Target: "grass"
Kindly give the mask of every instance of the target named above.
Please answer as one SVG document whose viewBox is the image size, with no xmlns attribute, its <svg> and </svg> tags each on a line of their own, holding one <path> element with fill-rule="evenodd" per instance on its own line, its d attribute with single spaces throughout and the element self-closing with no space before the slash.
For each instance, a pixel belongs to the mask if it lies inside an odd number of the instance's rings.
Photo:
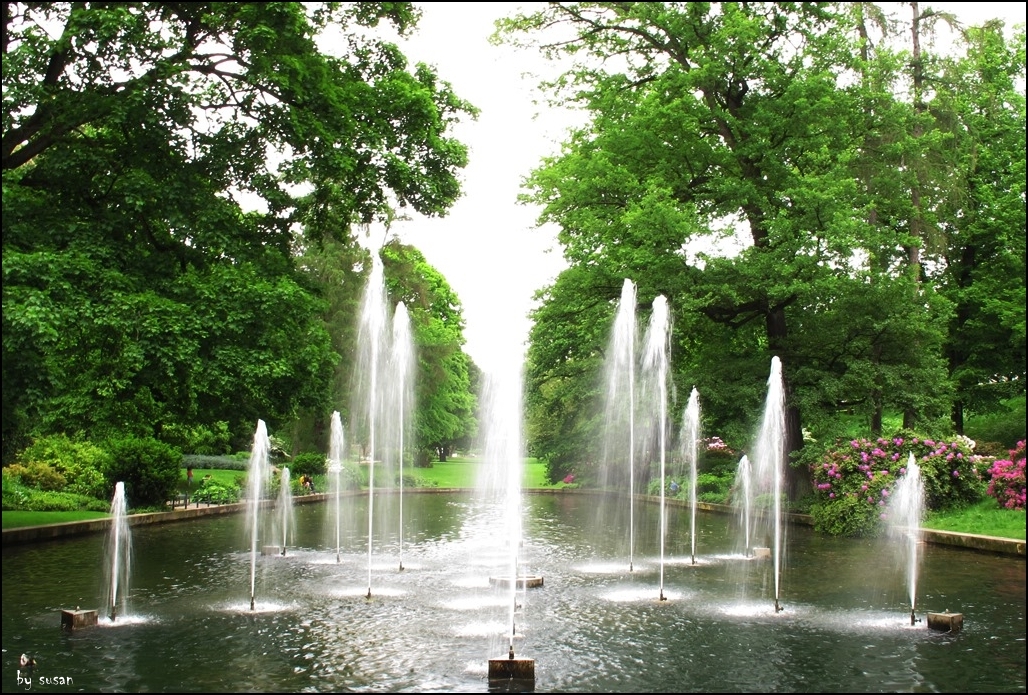
<svg viewBox="0 0 1028 695">
<path fill-rule="evenodd" d="M 1008 510 L 999 507 L 995 500 L 987 499 L 967 508 L 952 511 L 931 513 L 923 523 L 923 528 L 1026 540 L 1026 513 L 1022 511 Z"/>
<path fill-rule="evenodd" d="M 188 483 L 185 470 L 182 471 L 180 478 L 177 484 L 177 492 L 181 494 L 192 494 L 201 486 L 203 479 L 206 475 L 211 475 L 212 481 L 228 487 L 235 486 L 238 478 L 245 476 L 245 471 L 225 469 L 193 469 L 194 476 L 191 487 Z"/>
<path fill-rule="evenodd" d="M 482 463 L 481 458 L 467 457 L 451 457 L 447 462 L 435 462 L 431 468 L 416 468 L 414 474 L 424 485 L 432 487 L 466 489 L 475 487 Z M 522 489 L 534 489 L 562 487 L 563 483 L 553 486 L 547 480 L 545 463 L 533 458 L 526 458 L 522 483 Z"/>
<path fill-rule="evenodd" d="M 2 529 L 60 523 L 99 519 L 109 516 L 107 512 L 83 511 L 2 511 Z"/>
</svg>

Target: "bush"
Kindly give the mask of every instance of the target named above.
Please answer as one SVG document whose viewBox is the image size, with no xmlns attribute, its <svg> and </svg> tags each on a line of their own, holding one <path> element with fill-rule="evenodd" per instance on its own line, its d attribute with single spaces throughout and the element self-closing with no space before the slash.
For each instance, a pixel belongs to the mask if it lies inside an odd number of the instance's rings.
<svg viewBox="0 0 1028 695">
<path fill-rule="evenodd" d="M 224 421 L 219 421 L 208 425 L 198 425 L 190 427 L 179 425 L 166 425 L 161 432 L 161 441 L 177 448 L 195 455 L 216 456 L 227 454 L 231 452 L 231 436 L 228 423 Z"/>
<path fill-rule="evenodd" d="M 109 441 L 107 448 L 111 458 L 108 480 L 111 492 L 118 481 L 125 483 L 127 497 L 133 507 L 161 505 L 174 493 L 180 473 L 183 458 L 178 449 L 152 438 L 129 438 Z"/>
<path fill-rule="evenodd" d="M 908 432 L 900 432 L 890 438 L 871 440 L 861 438 L 837 442 L 814 457 L 809 464 L 814 488 L 814 499 L 811 508 L 816 530 L 838 535 L 875 535 L 881 530 L 880 523 L 887 512 L 887 504 L 896 482 L 905 472 L 909 456 L 912 452 L 920 468 L 925 491 L 926 510 L 938 510 L 958 507 L 980 500 L 985 489 L 978 466 L 980 459 L 972 453 L 973 441 L 958 437 L 952 442 L 937 441 Z"/>
<path fill-rule="evenodd" d="M 28 487 L 20 482 L 16 477 L 8 474 L 5 467 L 3 479 L 2 506 L 6 511 L 78 511 L 82 510 L 107 512 L 110 508 L 109 502 L 80 494 L 56 491 L 46 491 Z"/>
<path fill-rule="evenodd" d="M 327 472 L 327 459 L 324 454 L 313 452 L 297 454 L 288 464 L 288 467 L 292 476 L 298 479 L 300 475 L 319 475 Z"/>
<path fill-rule="evenodd" d="M 249 466 L 249 454 L 242 458 L 236 455 L 222 455 L 218 456 L 206 455 L 191 455 L 182 455 L 182 466 L 197 469 L 213 469 L 246 471 Z"/>
<path fill-rule="evenodd" d="M 52 435 L 37 439 L 16 456 L 17 463 L 29 469 L 28 474 L 21 476 L 24 484 L 46 490 L 59 490 L 101 499 L 110 497 L 105 473 L 109 464 L 109 456 L 105 449 L 88 441 L 75 441 L 65 435 Z"/>
<path fill-rule="evenodd" d="M 1024 439 L 1017 443 L 1016 448 L 1009 451 L 1009 459 L 998 459 L 994 461 L 990 470 L 991 479 L 987 490 L 988 494 L 996 499 L 1001 507 L 1009 509 L 1024 510 L 1026 502 L 1026 481 L 1025 466 L 1026 460 L 1025 453 L 1026 443 Z"/>
</svg>

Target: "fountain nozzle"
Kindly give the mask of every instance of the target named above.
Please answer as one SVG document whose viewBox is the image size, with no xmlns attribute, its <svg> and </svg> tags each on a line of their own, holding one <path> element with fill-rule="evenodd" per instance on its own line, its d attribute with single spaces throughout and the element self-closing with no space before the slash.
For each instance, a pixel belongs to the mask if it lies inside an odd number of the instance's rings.
<svg viewBox="0 0 1028 695">
<path fill-rule="evenodd" d="M 775 609 L 775 613 L 782 612 L 783 608 L 780 604 L 777 598 L 776 597 L 774 605 Z"/>
<path fill-rule="evenodd" d="M 915 626 L 917 622 L 920 622 L 920 620 L 916 618 L 916 617 L 914 609 L 912 609 L 910 614 L 911 626 Z"/>
<path fill-rule="evenodd" d="M 109 614 L 109 618 L 113 623 L 116 619 L 116 606 L 112 604 L 111 609 Z"/>
<path fill-rule="evenodd" d="M 251 597 L 250 608 L 251 612 L 255 610 L 255 599 L 252 595 Z"/>
<path fill-rule="evenodd" d="M 508 655 L 508 659 L 512 660 L 515 658 L 513 646 L 511 645 L 510 644 Z"/>
</svg>

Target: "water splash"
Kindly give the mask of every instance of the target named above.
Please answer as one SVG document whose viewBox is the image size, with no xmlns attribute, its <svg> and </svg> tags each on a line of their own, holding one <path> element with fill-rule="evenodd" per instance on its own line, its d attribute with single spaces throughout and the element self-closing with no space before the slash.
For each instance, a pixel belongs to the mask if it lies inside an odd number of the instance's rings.
<svg viewBox="0 0 1028 695">
<path fill-rule="evenodd" d="M 265 422 L 258 419 L 249 460 L 247 482 L 247 527 L 249 536 L 251 560 L 250 583 L 250 610 L 255 611 L 256 564 L 258 552 L 260 511 L 270 472 L 270 442 Z"/>
<path fill-rule="evenodd" d="M 628 536 L 629 552 L 629 572 L 634 571 L 635 465 L 635 379 L 637 331 L 636 308 L 636 288 L 632 281 L 626 278 L 623 283 L 621 294 L 610 340 L 607 362 L 605 366 L 607 387 L 605 412 L 603 486 L 623 488 L 626 467 L 629 505 Z"/>
<path fill-rule="evenodd" d="M 110 529 L 105 547 L 103 593 L 101 605 L 107 612 L 108 617 L 113 623 L 118 615 L 127 616 L 127 591 L 129 586 L 132 550 L 131 537 L 127 517 L 127 502 L 124 482 L 117 482 L 110 507 L 111 521 Z"/>
<path fill-rule="evenodd" d="M 735 483 L 734 501 L 738 507 L 741 520 L 743 547 L 743 554 L 749 557 L 752 553 L 752 541 L 751 537 L 752 523 L 751 519 L 753 502 L 752 477 L 752 470 L 749 458 L 745 454 L 740 458 L 737 468 Z"/>
<path fill-rule="evenodd" d="M 278 525 L 278 532 L 276 536 L 280 539 L 281 554 L 285 557 L 291 538 L 290 534 L 295 533 L 295 520 L 293 500 L 291 486 L 290 471 L 288 467 L 283 467 L 280 474 L 280 486 L 277 515 Z"/>
<path fill-rule="evenodd" d="M 333 506 L 332 520 L 335 534 L 336 562 L 340 563 L 341 529 L 342 523 L 341 500 L 343 486 L 343 463 L 345 452 L 345 445 L 344 432 L 339 411 L 334 411 L 331 417 L 329 451 L 328 459 L 329 491 Z"/>
<path fill-rule="evenodd" d="M 755 450 L 756 464 L 755 469 L 758 492 L 770 497 L 771 516 L 770 520 L 773 545 L 771 552 L 774 565 L 774 603 L 776 612 L 781 610 L 780 600 L 782 559 L 784 549 L 782 496 L 786 457 L 785 452 L 785 403 L 781 361 L 776 355 L 771 361 L 771 371 L 767 382 L 768 388 L 765 405 Z"/>
<path fill-rule="evenodd" d="M 414 346 L 409 315 L 404 303 L 398 302 L 393 318 L 391 364 L 390 372 L 393 389 L 390 395 L 392 407 L 395 411 L 396 431 L 395 435 L 399 489 L 399 570 L 403 571 L 403 500 L 404 482 L 403 475 L 404 467 L 406 431 L 410 424 L 410 414 L 413 410 L 413 391 L 412 386 L 414 366 Z"/>
<path fill-rule="evenodd" d="M 688 467 L 690 479 L 690 496 L 691 518 L 690 524 L 692 565 L 696 563 L 696 523 L 697 501 L 698 465 L 698 450 L 700 438 L 700 407 L 698 390 L 694 387 L 691 392 L 689 400 L 684 414 L 680 442 L 684 462 Z"/>
<path fill-rule="evenodd" d="M 666 461 L 669 333 L 669 315 L 666 297 L 658 295 L 653 301 L 650 319 L 644 338 L 644 348 L 642 368 L 646 394 L 645 404 L 650 416 L 648 421 L 651 437 L 650 442 L 657 450 L 659 457 L 660 506 L 660 585 L 659 600 L 666 600 L 664 593 L 664 562 L 667 520 L 666 509 Z"/>
<path fill-rule="evenodd" d="M 919 565 L 919 550 L 921 538 L 921 526 L 925 501 L 925 492 L 920 468 L 912 451 L 908 457 L 905 473 L 899 478 L 889 502 L 889 512 L 888 516 L 890 528 L 902 540 L 902 547 L 905 557 L 905 577 L 910 607 L 911 626 L 917 622 L 916 613 L 917 584 Z"/>
<path fill-rule="evenodd" d="M 485 438 L 484 462 L 479 487 L 485 501 L 501 510 L 504 529 L 502 539 L 504 554 L 502 558 L 504 576 L 497 584 L 506 594 L 504 602 L 507 607 L 506 629 L 507 641 L 505 652 L 513 658 L 519 587 L 526 588 L 525 582 L 518 581 L 524 576 L 522 556 L 523 537 L 521 481 L 523 470 L 524 456 L 521 425 L 522 411 L 521 373 L 490 373 L 484 380 L 482 396 L 484 418 L 483 431 Z"/>
</svg>

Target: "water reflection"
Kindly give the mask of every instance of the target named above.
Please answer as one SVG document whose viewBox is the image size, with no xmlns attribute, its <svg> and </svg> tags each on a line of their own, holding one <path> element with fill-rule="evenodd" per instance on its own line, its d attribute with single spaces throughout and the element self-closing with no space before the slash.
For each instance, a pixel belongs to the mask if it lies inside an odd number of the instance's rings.
<svg viewBox="0 0 1028 695">
<path fill-rule="evenodd" d="M 459 692 L 522 691 L 607 692 L 902 691 L 1025 692 L 1025 562 L 1019 559 L 925 545 L 919 589 L 923 610 L 964 612 L 962 632 L 942 635 L 910 624 L 902 568 L 886 561 L 890 550 L 879 542 L 821 538 L 802 528 L 791 528 L 782 586 L 783 612 L 775 614 L 768 563 L 735 554 L 734 519 L 707 513 L 698 514 L 697 564 L 670 561 L 665 568 L 665 601 L 657 601 L 658 538 L 639 536 L 635 572 L 597 540 L 588 496 L 526 495 L 525 563 L 531 573 L 545 577 L 545 585 L 518 593 L 518 655 L 536 659 L 536 681 L 526 684 L 488 682 L 489 644 L 508 627 L 506 594 L 488 582 L 496 561 L 490 513 L 465 494 L 411 494 L 405 498 L 404 572 L 391 560 L 399 541 L 384 534 L 375 544 L 382 556 L 372 563 L 376 592 L 368 601 L 366 541 L 352 533 L 337 564 L 335 535 L 325 533 L 328 504 L 298 506 L 295 552 L 258 559 L 256 611 L 249 611 L 250 568 L 242 514 L 135 529 L 131 614 L 110 625 L 67 633 L 60 629 L 59 609 L 99 605 L 102 535 L 3 549 L 3 691 L 16 691 L 19 654 L 37 657 L 36 675 L 73 677 L 74 688 L 34 683 L 32 691 L 377 691 Z M 689 516 L 671 511 L 667 546 L 671 558 L 688 557 Z M 656 510 L 643 504 L 639 529 L 656 529 Z"/>
</svg>

